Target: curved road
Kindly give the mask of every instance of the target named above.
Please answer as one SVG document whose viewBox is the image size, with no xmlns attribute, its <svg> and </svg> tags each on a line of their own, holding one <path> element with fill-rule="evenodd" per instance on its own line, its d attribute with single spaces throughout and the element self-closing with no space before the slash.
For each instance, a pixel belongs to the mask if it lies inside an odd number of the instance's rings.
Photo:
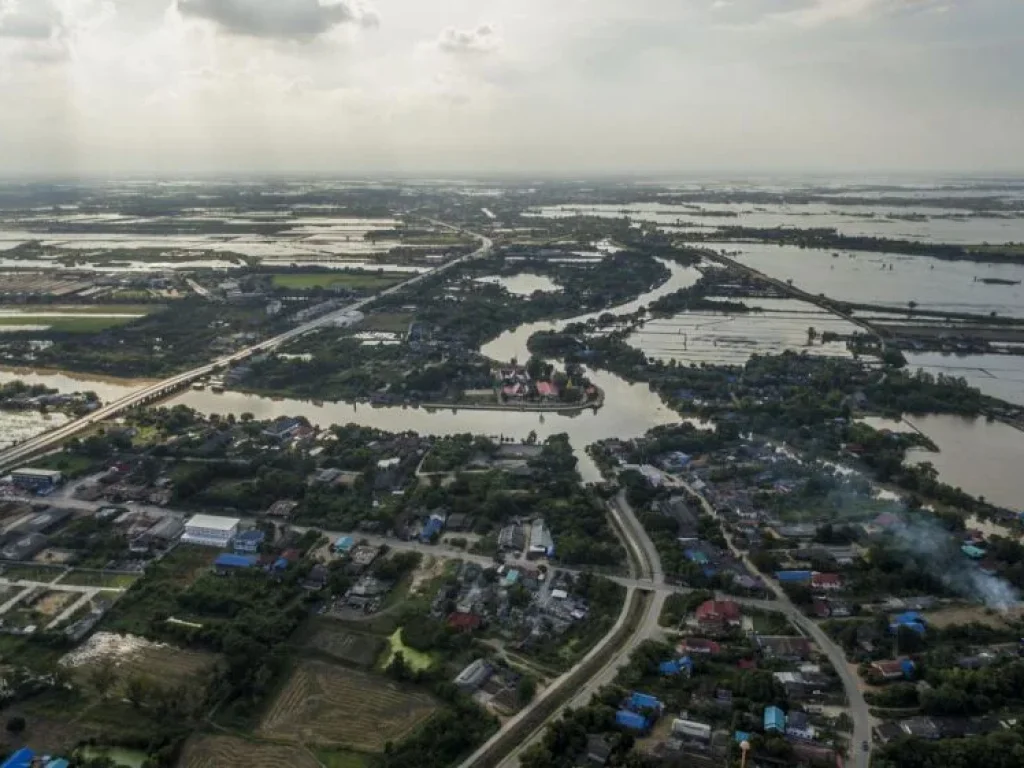
<svg viewBox="0 0 1024 768">
<path fill-rule="evenodd" d="M 223 366 L 244 360 L 255 354 L 275 349 L 305 334 L 328 325 L 349 312 L 356 311 L 381 298 L 398 292 L 474 258 L 486 255 L 492 247 L 492 240 L 482 235 L 466 232 L 480 241 L 481 245 L 477 250 L 422 273 L 375 294 L 298 326 L 276 336 L 217 359 L 209 363 L 146 386 L 126 396 L 105 405 L 90 414 L 51 431 L 25 441 L 0 452 L 0 472 L 15 467 L 31 456 L 54 447 L 64 440 L 94 423 L 117 415 L 126 410 L 167 392 L 185 386 L 202 377 L 213 373 Z M 431 220 L 433 224 L 464 232 L 456 227 Z"/>
</svg>

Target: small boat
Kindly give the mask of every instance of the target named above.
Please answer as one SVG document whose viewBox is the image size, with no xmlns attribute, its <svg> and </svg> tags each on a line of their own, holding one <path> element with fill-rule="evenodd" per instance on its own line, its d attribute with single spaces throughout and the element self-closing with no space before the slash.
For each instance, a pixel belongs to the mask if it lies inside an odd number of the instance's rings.
<svg viewBox="0 0 1024 768">
<path fill-rule="evenodd" d="M 193 390 L 200 391 L 205 390 L 206 385 L 202 382 L 194 382 L 191 387 Z"/>
</svg>

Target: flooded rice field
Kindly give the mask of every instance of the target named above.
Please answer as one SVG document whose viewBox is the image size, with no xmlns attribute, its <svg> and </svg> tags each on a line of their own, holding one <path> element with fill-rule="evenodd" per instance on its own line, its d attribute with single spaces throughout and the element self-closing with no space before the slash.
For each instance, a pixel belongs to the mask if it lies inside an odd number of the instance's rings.
<svg viewBox="0 0 1024 768">
<path fill-rule="evenodd" d="M 702 363 L 742 365 L 754 354 L 776 354 L 789 350 L 818 355 L 845 357 L 850 356 L 844 341 L 822 342 L 821 333 L 850 334 L 857 331 L 857 327 L 808 303 L 785 299 L 749 299 L 749 305 L 758 307 L 759 311 L 742 314 L 733 314 L 698 311 L 683 312 L 666 319 L 649 320 L 629 337 L 628 342 L 652 358 L 665 361 L 674 360 L 681 364 Z M 815 331 L 812 338 L 809 331 L 812 327 Z"/>
<path fill-rule="evenodd" d="M 511 294 L 519 296 L 529 296 L 538 291 L 543 292 L 556 292 L 562 290 L 560 285 L 547 276 L 529 273 L 523 273 L 511 277 L 497 276 L 488 276 L 477 278 L 476 282 L 501 285 Z"/>
</svg>

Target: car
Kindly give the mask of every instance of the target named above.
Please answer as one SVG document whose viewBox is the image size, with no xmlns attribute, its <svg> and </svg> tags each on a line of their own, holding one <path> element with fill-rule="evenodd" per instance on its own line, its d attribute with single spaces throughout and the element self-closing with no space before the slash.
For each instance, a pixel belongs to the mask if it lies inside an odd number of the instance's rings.
<svg viewBox="0 0 1024 768">
<path fill-rule="evenodd" d="M 869 742 L 865 740 L 865 741 L 862 742 L 862 750 L 866 752 L 869 751 L 870 747 Z"/>
</svg>

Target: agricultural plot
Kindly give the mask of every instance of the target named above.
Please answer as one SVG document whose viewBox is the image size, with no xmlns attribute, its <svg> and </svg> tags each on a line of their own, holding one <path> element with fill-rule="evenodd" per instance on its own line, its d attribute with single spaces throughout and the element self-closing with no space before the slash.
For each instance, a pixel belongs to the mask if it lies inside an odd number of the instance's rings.
<svg viewBox="0 0 1024 768">
<path fill-rule="evenodd" d="M 319 768 L 319 762 L 302 747 L 260 743 L 231 736 L 207 735 L 189 740 L 184 749 L 177 768 Z"/>
<path fill-rule="evenodd" d="M 293 290 L 307 290 L 317 288 L 331 289 L 338 288 L 378 290 L 388 287 L 403 279 L 401 276 L 389 276 L 372 274 L 344 273 L 296 273 L 292 274 L 275 274 L 272 279 L 273 286 Z"/>
<path fill-rule="evenodd" d="M 383 639 L 373 635 L 351 631 L 340 626 L 334 621 L 320 623 L 307 642 L 308 647 L 326 654 L 340 661 L 359 666 L 372 667 L 386 644 Z"/>
<path fill-rule="evenodd" d="M 170 645 L 155 643 L 133 636 L 100 632 L 95 634 L 83 645 L 63 658 L 61 663 L 72 670 L 72 675 L 88 686 L 91 671 L 98 665 L 112 662 L 116 679 L 112 689 L 122 691 L 129 681 L 136 678 L 143 678 L 166 687 L 193 681 L 205 684 L 219 657 L 212 653 L 181 649 Z"/>
<path fill-rule="evenodd" d="M 427 719 L 436 707 L 431 697 L 424 693 L 404 688 L 383 677 L 321 662 L 303 661 L 297 667 L 260 724 L 258 735 L 268 738 L 288 740 L 297 739 L 306 743 L 344 745 L 361 751 L 374 752 L 382 750 L 387 741 L 398 741 Z"/>
<path fill-rule="evenodd" d="M 85 586 L 94 586 L 102 588 L 115 590 L 128 588 L 140 578 L 140 574 L 106 573 L 98 571 L 84 571 L 74 570 L 62 579 L 61 584 Z"/>
</svg>

